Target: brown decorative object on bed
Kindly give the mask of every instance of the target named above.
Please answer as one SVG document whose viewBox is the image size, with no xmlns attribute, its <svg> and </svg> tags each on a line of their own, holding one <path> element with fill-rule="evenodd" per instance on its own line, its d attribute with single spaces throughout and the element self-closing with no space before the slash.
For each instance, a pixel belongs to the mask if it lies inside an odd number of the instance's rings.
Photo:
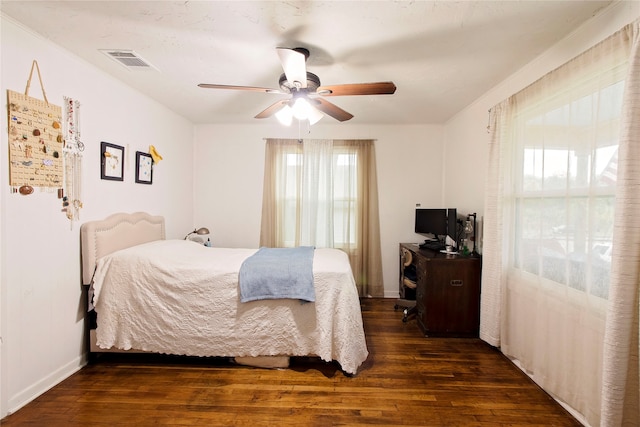
<svg viewBox="0 0 640 427">
<path fill-rule="evenodd" d="M 116 348 L 195 356 L 237 357 L 239 361 L 255 360 L 259 366 L 263 356 L 317 356 L 326 361 L 337 360 L 345 372 L 354 374 L 368 355 L 358 295 L 347 255 L 336 249 L 315 249 L 313 261 L 313 271 L 316 302 L 302 303 L 296 299 L 275 299 L 241 303 L 239 297 L 238 272 L 244 260 L 255 253 L 257 249 L 208 248 L 185 240 L 164 240 L 164 222 L 153 216 L 138 213 L 114 215 L 102 221 L 93 221 L 82 225 L 83 282 L 91 284 L 97 316 L 96 343 L 92 351 Z"/>
</svg>

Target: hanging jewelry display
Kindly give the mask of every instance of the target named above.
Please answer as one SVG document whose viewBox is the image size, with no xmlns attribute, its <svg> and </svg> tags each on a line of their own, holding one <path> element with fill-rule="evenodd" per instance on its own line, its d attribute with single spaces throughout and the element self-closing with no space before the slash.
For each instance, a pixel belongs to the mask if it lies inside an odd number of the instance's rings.
<svg viewBox="0 0 640 427">
<path fill-rule="evenodd" d="M 63 190 L 58 192 L 58 197 L 62 199 L 63 206 L 62 211 L 66 213 L 67 218 L 72 222 L 79 219 L 79 212 L 82 207 L 81 185 L 82 167 L 82 160 L 84 148 L 84 144 L 81 140 L 80 131 L 80 102 L 69 97 L 64 97 L 64 120 L 63 124 L 64 144 L 63 148 L 64 162 L 64 183 Z"/>
<path fill-rule="evenodd" d="M 9 137 L 10 185 L 12 186 L 12 192 L 27 195 L 33 193 L 33 187 L 39 187 L 51 190 L 61 187 L 63 174 L 62 155 L 63 138 L 60 130 L 61 112 L 61 107 L 48 103 L 37 61 L 33 60 L 31 69 L 24 94 L 7 90 L 9 123 L 8 125 Z M 36 70 L 42 91 L 44 101 L 28 95 L 34 69 Z"/>
</svg>

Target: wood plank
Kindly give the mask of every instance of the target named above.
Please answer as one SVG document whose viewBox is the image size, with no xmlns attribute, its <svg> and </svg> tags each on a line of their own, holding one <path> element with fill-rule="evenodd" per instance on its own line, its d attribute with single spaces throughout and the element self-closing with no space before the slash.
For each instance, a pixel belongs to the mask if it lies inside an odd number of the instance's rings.
<svg viewBox="0 0 640 427">
<path fill-rule="evenodd" d="M 289 369 L 268 370 L 235 365 L 227 359 L 209 358 L 162 357 L 154 355 L 104 355 L 1 422 L 3 426 L 45 425 L 52 426 L 86 425 L 101 426 L 127 425 L 296 426 L 479 426 L 581 426 L 578 422 L 498 351 L 478 339 L 452 338 L 424 338 L 414 320 L 403 324 L 401 311 L 393 311 L 394 299 L 366 299 L 361 302 L 369 354 L 356 376 L 345 376 L 337 363 L 327 363 L 315 358 L 293 358 Z"/>
</svg>

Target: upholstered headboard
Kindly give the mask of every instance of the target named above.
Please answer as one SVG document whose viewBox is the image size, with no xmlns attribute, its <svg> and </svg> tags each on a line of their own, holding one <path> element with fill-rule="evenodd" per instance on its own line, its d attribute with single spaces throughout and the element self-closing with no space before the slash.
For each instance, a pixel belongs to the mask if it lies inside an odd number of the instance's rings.
<svg viewBox="0 0 640 427">
<path fill-rule="evenodd" d="M 85 222 L 80 228 L 83 284 L 90 285 L 92 280 L 98 258 L 119 250 L 151 241 L 165 239 L 165 228 L 164 217 L 151 215 L 143 212 L 135 213 L 116 213 L 102 220 Z"/>
</svg>

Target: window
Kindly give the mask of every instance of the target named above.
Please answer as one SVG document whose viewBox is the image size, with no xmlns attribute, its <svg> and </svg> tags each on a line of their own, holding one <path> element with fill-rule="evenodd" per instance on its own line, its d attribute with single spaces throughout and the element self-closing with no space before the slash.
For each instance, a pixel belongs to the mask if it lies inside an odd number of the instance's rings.
<svg viewBox="0 0 640 427">
<path fill-rule="evenodd" d="M 556 283 L 606 299 L 608 294 L 613 229 L 618 138 L 624 81 L 614 72 L 609 78 L 614 81 L 602 88 L 594 87 L 596 83 L 602 84 L 601 75 L 594 79 L 594 86 L 587 84 L 572 92 L 559 94 L 555 97 L 526 110 L 515 118 L 517 148 L 514 152 L 514 201 L 513 205 L 514 229 L 513 265 L 517 268 Z"/>
<path fill-rule="evenodd" d="M 285 174 L 280 174 L 276 186 L 276 203 L 283 208 L 281 222 L 283 226 L 284 246 L 311 245 L 355 250 L 357 246 L 356 233 L 356 217 L 358 176 L 357 172 L 358 164 L 357 156 L 340 147 L 334 147 L 323 170 L 316 166 L 323 161 L 301 151 L 299 146 L 289 146 L 289 149 L 283 152 Z M 311 169 L 316 175 L 306 174 L 305 162 L 316 164 Z"/>
<path fill-rule="evenodd" d="M 492 108 L 490 117 L 489 161 L 484 227 L 481 337 L 498 346 L 543 388 L 582 415 L 589 425 L 619 425 L 637 422 L 637 411 L 627 411 L 627 403 L 638 401 L 638 371 L 629 368 L 638 364 L 638 312 L 637 308 L 640 214 L 639 176 L 635 173 L 640 159 L 638 125 L 640 74 L 637 68 L 640 43 L 640 28 L 635 21 Z"/>
<path fill-rule="evenodd" d="M 260 245 L 273 247 L 312 246 L 319 248 L 335 248 L 343 250 L 348 256 L 359 293 L 364 296 L 384 296 L 382 277 L 375 152 L 373 140 L 305 140 L 301 143 L 296 140 L 278 139 L 268 139 L 265 152 L 265 172 Z"/>
<path fill-rule="evenodd" d="M 356 219 L 358 176 L 357 172 L 358 164 L 357 156 L 353 153 L 347 153 L 339 148 L 334 155 L 334 163 L 335 167 L 334 171 L 333 194 L 334 207 L 333 211 L 334 235 L 334 243 L 335 247 L 343 248 L 350 247 L 357 248 L 356 229 Z"/>
</svg>

